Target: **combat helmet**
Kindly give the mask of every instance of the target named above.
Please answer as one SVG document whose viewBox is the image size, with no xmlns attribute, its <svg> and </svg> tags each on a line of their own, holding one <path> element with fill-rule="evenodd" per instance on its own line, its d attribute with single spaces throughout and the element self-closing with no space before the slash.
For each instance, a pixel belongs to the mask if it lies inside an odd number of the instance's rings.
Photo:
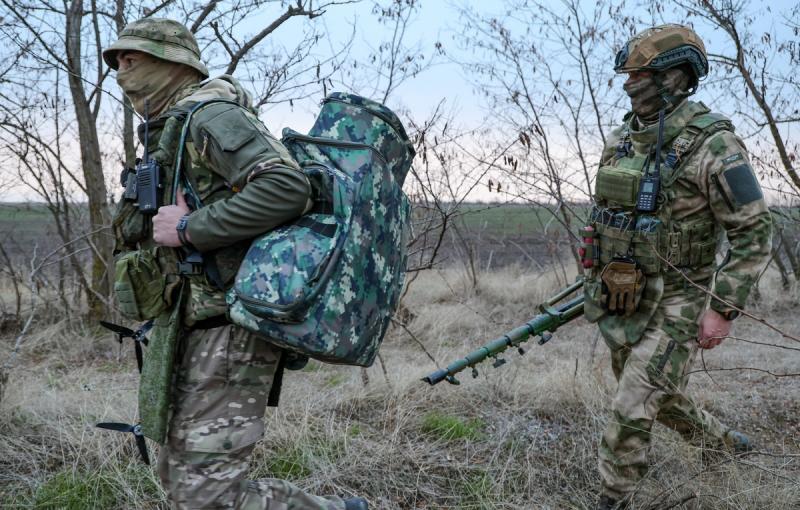
<svg viewBox="0 0 800 510">
<path fill-rule="evenodd" d="M 699 36 L 689 27 L 677 24 L 664 24 L 644 30 L 631 38 L 616 55 L 614 69 L 618 73 L 623 73 L 642 70 L 663 71 L 686 63 L 694 75 L 694 82 L 692 87 L 696 87 L 699 80 L 708 74 L 709 67 L 705 47 Z"/>
<path fill-rule="evenodd" d="M 103 51 L 103 58 L 107 65 L 116 71 L 119 67 L 115 57 L 119 51 L 128 50 L 140 51 L 161 59 L 189 66 L 200 72 L 206 79 L 209 75 L 208 69 L 200 60 L 200 51 L 194 35 L 183 25 L 173 20 L 160 18 L 146 18 L 127 24 L 119 35 L 118 40 L 109 47 Z"/>
</svg>

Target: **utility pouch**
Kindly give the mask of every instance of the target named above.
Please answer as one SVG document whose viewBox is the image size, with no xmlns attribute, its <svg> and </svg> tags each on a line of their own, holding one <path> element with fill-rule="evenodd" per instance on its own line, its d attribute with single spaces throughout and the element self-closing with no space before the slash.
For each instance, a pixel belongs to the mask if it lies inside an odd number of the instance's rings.
<svg viewBox="0 0 800 510">
<path fill-rule="evenodd" d="M 601 166 L 598 170 L 596 181 L 596 192 L 597 198 L 612 204 L 626 208 L 631 208 L 636 205 L 639 193 L 640 181 L 642 177 L 642 169 L 646 161 L 645 157 L 640 154 L 631 158 L 622 158 L 616 166 Z"/>
<path fill-rule="evenodd" d="M 621 315 L 628 318 L 635 313 L 639 306 L 646 282 L 645 275 L 634 260 L 626 257 L 616 257 L 603 268 L 600 277 L 604 285 L 606 309 L 610 315 Z"/>
<path fill-rule="evenodd" d="M 126 250 L 135 247 L 137 243 L 141 242 L 149 236 L 151 221 L 142 214 L 133 201 L 122 199 L 118 203 L 112 219 L 112 227 L 117 245 L 117 249 L 122 250 Z"/>
<path fill-rule="evenodd" d="M 605 302 L 603 292 L 603 282 L 596 278 L 587 278 L 584 282 L 584 316 L 590 323 L 594 323 L 598 321 L 606 315 Z"/>
<path fill-rule="evenodd" d="M 143 321 L 153 319 L 166 309 L 166 303 L 163 298 L 165 281 L 156 259 L 156 255 L 150 250 L 138 250 L 125 253 L 117 257 L 115 264 L 115 273 L 114 288 L 117 298 L 120 311 L 125 318 L 138 321 Z"/>
</svg>

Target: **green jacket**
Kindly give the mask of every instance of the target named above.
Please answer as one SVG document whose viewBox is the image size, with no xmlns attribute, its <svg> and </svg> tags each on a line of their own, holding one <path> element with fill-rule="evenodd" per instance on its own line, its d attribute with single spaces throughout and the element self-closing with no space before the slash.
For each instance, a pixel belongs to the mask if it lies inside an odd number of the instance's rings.
<svg viewBox="0 0 800 510">
<path fill-rule="evenodd" d="M 701 103 L 685 101 L 666 116 L 662 154 L 664 160 L 672 149 L 680 156 L 673 170 L 662 162 L 661 171 L 662 180 L 661 203 L 655 216 L 663 222 L 657 233 L 635 235 L 634 242 L 630 243 L 631 232 L 598 225 L 601 263 L 587 279 L 585 290 L 587 319 L 600 322 L 601 330 L 620 333 L 620 343 L 635 343 L 658 307 L 664 290 L 687 285 L 684 276 L 701 285 L 709 285 L 712 292 L 739 308 L 743 308 L 756 278 L 767 262 L 771 249 L 771 218 L 742 140 L 734 134 L 731 122 L 721 115 L 712 113 Z M 627 115 L 624 124 L 613 131 L 602 154 L 596 189 L 596 202 L 599 209 L 613 213 L 633 210 L 638 180 L 627 189 L 625 175 L 641 175 L 643 164 L 654 165 L 647 157 L 657 144 L 658 125 L 639 126 L 634 115 Z M 601 289 L 597 274 L 608 258 L 633 247 L 635 258 L 648 276 L 640 310 L 631 317 L 605 316 L 597 302 Z M 715 259 L 723 231 L 727 236 L 730 248 L 719 266 Z M 730 310 L 729 306 L 718 300 L 711 300 L 710 306 L 720 312 Z M 623 157 L 620 151 L 627 140 L 630 148 Z"/>
<path fill-rule="evenodd" d="M 171 192 L 180 130 L 188 110 L 199 102 L 220 99 L 234 101 L 240 105 L 218 102 L 203 107 L 192 116 L 183 156 L 182 174 L 202 204 L 189 215 L 187 230 L 192 243 L 203 256 L 205 263 L 215 265 L 224 288 L 230 286 L 251 239 L 301 215 L 309 203 L 310 187 L 307 179 L 283 146 L 267 129 L 251 109 L 249 96 L 232 77 L 222 76 L 187 88 L 177 95 L 177 101 L 158 117 L 149 122 L 149 148 L 151 156 L 159 163 L 162 173 L 162 204 L 171 204 Z M 216 287 L 206 275 L 189 276 L 189 296 L 185 303 L 184 325 L 190 326 L 196 321 L 224 314 L 226 310 L 223 290 Z M 149 218 L 143 218 L 129 203 L 129 216 L 117 230 L 117 252 L 154 247 Z M 171 305 L 178 280 L 176 262 L 180 254 L 177 250 L 158 248 L 159 260 L 166 283 L 165 299 Z M 143 144 L 143 124 L 138 130 Z"/>
<path fill-rule="evenodd" d="M 155 319 L 140 378 L 139 412 L 143 435 L 162 444 L 166 437 L 175 354 L 182 330 L 202 320 L 226 314 L 225 290 L 230 287 L 252 238 L 301 215 L 310 203 L 310 186 L 308 180 L 280 142 L 275 139 L 253 112 L 249 97 L 232 78 L 225 76 L 191 86 L 177 94 L 175 103 L 149 123 L 148 151 L 161 168 L 161 204 L 171 204 L 177 154 L 183 149 L 181 186 L 187 191 L 196 207 L 189 216 L 187 229 L 193 245 L 201 253 L 206 270 L 203 274 L 179 274 L 178 263 L 185 256 L 182 250 L 154 246 L 151 218 L 141 215 L 132 200 L 121 200 L 113 221 L 117 256 L 115 289 L 121 302 L 126 295 L 145 294 L 147 307 L 133 306 L 145 311 L 132 319 Z M 184 147 L 179 147 L 181 131 L 189 111 L 201 102 L 219 99 L 236 102 L 212 102 L 196 110 L 192 115 Z M 128 297 L 128 302 L 142 303 L 142 299 Z M 139 133 L 142 143 L 144 130 L 140 125 Z"/>
</svg>

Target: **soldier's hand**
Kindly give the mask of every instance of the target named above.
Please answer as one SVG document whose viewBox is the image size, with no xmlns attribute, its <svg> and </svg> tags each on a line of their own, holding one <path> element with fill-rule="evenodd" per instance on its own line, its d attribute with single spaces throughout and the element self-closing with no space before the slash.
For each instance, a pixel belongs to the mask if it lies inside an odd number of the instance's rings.
<svg viewBox="0 0 800 510">
<path fill-rule="evenodd" d="M 153 238 L 156 243 L 161 246 L 172 247 L 178 247 L 182 246 L 176 228 L 179 221 L 183 216 L 189 214 L 190 210 L 187 204 L 182 191 L 177 194 L 177 204 L 159 207 L 157 214 L 152 218 L 153 228 Z"/>
<path fill-rule="evenodd" d="M 698 343 L 701 349 L 712 349 L 721 343 L 723 339 L 729 335 L 731 327 L 731 321 L 726 320 L 721 314 L 712 309 L 708 309 L 700 319 Z"/>
</svg>

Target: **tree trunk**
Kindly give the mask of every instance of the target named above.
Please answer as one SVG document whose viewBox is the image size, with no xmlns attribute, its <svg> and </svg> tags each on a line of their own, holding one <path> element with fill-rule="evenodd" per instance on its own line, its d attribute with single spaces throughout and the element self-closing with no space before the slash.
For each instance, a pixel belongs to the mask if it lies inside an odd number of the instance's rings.
<svg viewBox="0 0 800 510">
<path fill-rule="evenodd" d="M 798 281 L 800 281 L 800 262 L 798 262 L 798 259 L 793 250 L 792 244 L 786 240 L 785 230 L 781 229 L 778 234 L 780 239 L 781 244 L 783 247 L 795 278 Z"/>
<path fill-rule="evenodd" d="M 135 147 L 133 121 L 133 108 L 127 96 L 123 95 L 123 143 L 125 160 L 124 163 L 125 167 L 132 168 L 135 166 Z M 114 17 L 115 26 L 118 34 L 124 29 L 125 23 L 124 16 L 125 0 L 116 0 L 116 11 Z"/>
<path fill-rule="evenodd" d="M 88 313 L 90 318 L 96 319 L 105 315 L 107 299 L 110 288 L 107 262 L 111 254 L 111 240 L 108 230 L 110 224 L 106 189 L 102 167 L 101 156 L 95 118 L 84 90 L 81 63 L 81 23 L 83 12 L 83 0 L 73 0 L 66 17 L 66 48 L 68 67 L 69 86 L 74 106 L 78 128 L 81 161 L 87 194 L 91 235 L 88 240 L 92 249 L 91 276 L 91 288 L 87 290 Z"/>
</svg>

